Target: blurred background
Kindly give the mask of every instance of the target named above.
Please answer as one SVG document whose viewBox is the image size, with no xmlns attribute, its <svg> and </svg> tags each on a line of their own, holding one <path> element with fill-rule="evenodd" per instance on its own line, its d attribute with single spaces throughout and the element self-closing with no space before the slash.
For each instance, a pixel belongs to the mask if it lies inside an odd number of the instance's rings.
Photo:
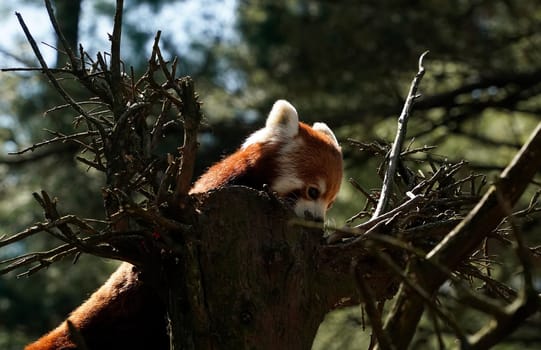
<svg viewBox="0 0 541 350">
<path fill-rule="evenodd" d="M 370 191 L 382 183 L 376 171 L 381 161 L 349 144 L 346 139 L 387 143 L 393 140 L 397 121 L 421 52 L 431 50 L 425 61 L 427 71 L 419 90 L 423 96 L 415 106 L 408 131 L 410 147 L 437 146 L 434 150 L 419 155 L 435 162 L 469 160 L 471 171 L 487 174 L 489 181 L 507 164 L 541 118 L 541 6 L 535 1 L 511 0 L 417 0 L 324 1 L 308 0 L 193 0 L 177 1 L 155 0 L 125 0 L 122 54 L 126 72 L 133 68 L 136 76 L 144 73 L 156 31 L 163 31 L 161 43 L 165 57 L 179 56 L 179 74 L 192 76 L 204 105 L 205 123 L 202 131 L 198 173 L 238 147 L 247 134 L 261 126 L 275 99 L 285 98 L 295 105 L 303 122 L 325 121 L 336 133 L 344 149 L 346 176 L 339 200 L 330 214 L 333 223 L 340 226 L 363 207 L 365 199 L 345 181 L 351 177 Z M 8 154 L 50 137 L 46 130 L 72 131 L 73 112 L 66 109 L 43 113 L 62 102 L 41 74 L 34 72 L 1 72 L 0 83 L 0 235 L 18 232 L 43 217 L 31 194 L 42 189 L 59 198 L 60 211 L 88 217 L 102 217 L 102 177 L 74 160 L 76 149 L 68 144 L 42 149 L 17 158 Z M 68 260 L 30 277 L 17 279 L 15 273 L 0 277 L 0 349 L 20 349 L 22 345 L 54 327 L 101 284 L 118 263 L 83 255 L 75 266 Z M 0 43 L 0 68 L 39 66 L 13 13 L 20 12 L 51 67 L 63 67 L 65 56 L 53 48 L 58 46 L 42 2 L 33 0 L 5 0 L 0 3 L 0 19 L 3 37 Z M 66 37 L 75 48 L 80 42 L 91 55 L 109 50 L 108 34 L 112 31 L 114 0 L 55 0 L 56 13 Z M 370 332 L 369 326 L 363 327 L 360 306 L 328 315 L 314 344 L 314 349 L 364 349 Z M 539 315 L 500 345 L 500 349 L 541 347 Z M 52 238 L 44 235 L 0 250 L 0 260 L 59 244 Z M 538 219 L 533 218 L 522 227 L 530 243 L 539 243 Z M 502 281 L 512 284 L 517 272 L 512 261 L 497 269 Z M 474 329 L 482 320 L 458 309 L 455 316 Z M 421 328 L 416 342 L 431 348 Z"/>
</svg>

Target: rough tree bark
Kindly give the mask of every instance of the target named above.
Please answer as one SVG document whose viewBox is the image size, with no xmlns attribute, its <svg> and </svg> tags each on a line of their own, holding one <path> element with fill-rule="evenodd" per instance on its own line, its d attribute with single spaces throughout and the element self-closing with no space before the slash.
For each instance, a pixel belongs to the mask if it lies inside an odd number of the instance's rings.
<svg viewBox="0 0 541 350">
<path fill-rule="evenodd" d="M 319 325 L 329 310 L 342 304 L 359 302 L 355 281 L 349 272 L 329 265 L 319 265 L 323 235 L 323 230 L 305 228 L 291 223 L 294 213 L 278 201 L 264 193 L 241 187 L 234 187 L 213 192 L 203 198 L 197 221 L 192 228 L 190 238 L 178 248 L 185 252 L 189 250 L 189 257 L 180 259 L 191 263 L 176 268 L 177 279 L 179 272 L 186 284 L 183 288 L 189 289 L 188 301 L 189 307 L 183 310 L 184 314 L 176 314 L 177 322 L 182 324 L 180 337 L 191 333 L 192 341 L 183 340 L 185 347 L 199 349 L 310 349 Z M 379 275 L 372 285 L 375 294 L 379 296 L 392 296 L 390 283 Z M 185 290 L 172 292 L 177 295 L 187 295 Z M 186 317 L 186 310 L 190 311 L 190 317 Z"/>
</svg>

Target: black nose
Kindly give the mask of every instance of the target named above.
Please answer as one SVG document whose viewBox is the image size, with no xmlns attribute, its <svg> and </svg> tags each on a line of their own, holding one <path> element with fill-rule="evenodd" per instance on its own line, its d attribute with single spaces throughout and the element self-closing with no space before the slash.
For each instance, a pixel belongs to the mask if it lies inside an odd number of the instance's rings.
<svg viewBox="0 0 541 350">
<path fill-rule="evenodd" d="M 305 211 L 304 214 L 305 219 L 307 220 L 314 221 L 319 223 L 323 223 L 324 222 L 324 218 L 319 216 L 314 216 L 313 213 L 309 212 L 310 211 Z"/>
</svg>

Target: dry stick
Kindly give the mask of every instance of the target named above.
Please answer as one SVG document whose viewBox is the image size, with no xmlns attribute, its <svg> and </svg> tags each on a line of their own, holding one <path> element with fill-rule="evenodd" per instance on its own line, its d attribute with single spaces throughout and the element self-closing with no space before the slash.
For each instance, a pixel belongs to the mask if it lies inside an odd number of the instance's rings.
<svg viewBox="0 0 541 350">
<path fill-rule="evenodd" d="M 52 256 L 47 258 L 40 257 L 42 256 L 37 256 L 33 259 L 29 259 L 16 264 L 14 262 L 13 266 L 8 266 L 7 268 L 0 270 L 0 274 L 4 274 L 11 271 L 23 266 L 24 265 L 28 265 L 32 262 L 37 262 L 38 264 L 30 267 L 25 271 L 21 273 L 16 276 L 17 278 L 30 276 L 40 270 L 49 266 L 53 263 L 73 254 L 75 254 L 78 250 L 77 248 L 73 247 L 70 248 L 71 245 L 67 244 L 57 248 L 58 252 L 56 254 L 56 248 L 53 256 L 53 250 L 44 253 Z M 50 252 L 52 254 L 47 254 Z"/>
<path fill-rule="evenodd" d="M 32 226 L 20 232 L 10 236 L 1 240 L 0 241 L 0 247 L 6 246 L 12 243 L 23 239 L 27 237 L 43 231 L 43 230 L 49 226 L 54 228 L 57 222 L 50 222 L 48 223 L 39 223 Z M 6 235 L 2 236 L 3 237 Z"/>
<path fill-rule="evenodd" d="M 47 266 L 55 261 L 67 256 L 74 254 L 81 251 L 80 247 L 77 247 L 73 242 L 69 242 L 54 248 L 48 251 L 42 252 L 30 253 L 0 261 L 0 267 L 9 264 L 5 267 L 0 268 L 0 275 L 5 274 L 19 268 L 37 262 L 40 264 L 29 268 L 29 270 L 17 276 L 30 275 L 39 269 Z M 93 246 L 92 253 L 98 256 L 110 258 L 120 257 L 112 250 L 108 250 L 104 247 L 100 248 L 96 247 L 95 244 L 108 241 L 113 236 L 108 236 L 104 234 L 97 234 L 80 240 L 81 245 Z M 34 226 L 31 232 L 24 231 L 14 237 L 11 242 L 5 241 L 8 244 L 14 241 L 23 239 L 30 234 L 35 234 L 40 232 L 49 231 L 45 227 L 46 223 L 41 223 Z M 56 225 L 50 225 L 54 227 Z"/>
<path fill-rule="evenodd" d="M 156 55 L 160 66 L 169 86 L 174 89 L 177 94 L 180 98 L 180 102 L 175 97 L 170 97 L 171 102 L 175 103 L 181 112 L 184 124 L 184 144 L 179 148 L 182 155 L 176 177 L 176 186 L 174 194 L 174 201 L 177 202 L 188 194 L 193 176 L 197 146 L 197 135 L 201 118 L 200 104 L 194 89 L 194 84 L 190 76 L 180 80 L 175 78 L 177 59 L 175 58 L 170 72 L 168 71 L 166 63 L 161 53 L 158 43 L 160 36 L 160 32 L 158 32 L 154 41 L 153 56 Z"/>
<path fill-rule="evenodd" d="M 504 305 L 500 302 L 496 300 L 486 296 L 474 292 L 461 284 L 464 281 L 460 281 L 454 280 L 457 291 L 457 297 L 455 298 L 458 303 L 465 305 L 474 309 L 492 316 L 498 319 L 506 316 L 505 309 Z"/>
<path fill-rule="evenodd" d="M 95 136 L 100 134 L 98 132 L 93 130 L 89 130 L 84 132 L 71 134 L 70 135 L 66 135 L 57 131 L 48 129 L 43 129 L 47 132 L 55 136 L 54 140 L 56 142 L 65 143 L 70 141 L 83 147 L 83 151 L 87 150 L 93 153 L 97 154 L 100 150 L 94 145 L 87 144 L 79 139 L 85 139 L 91 136 Z"/>
<path fill-rule="evenodd" d="M 434 149 L 438 147 L 436 146 L 426 146 L 425 144 L 425 146 L 412 149 L 407 149 L 399 155 L 403 157 L 411 154 L 420 153 L 428 153 L 429 151 Z"/>
<path fill-rule="evenodd" d="M 382 221 L 389 219 L 398 214 L 403 212 L 407 209 L 410 209 L 424 200 L 424 197 L 420 195 L 416 195 L 392 210 L 385 213 L 377 217 L 373 217 L 372 219 L 368 221 L 355 226 L 356 229 L 358 229 L 357 234 L 366 232 L 367 231 Z"/>
<path fill-rule="evenodd" d="M 103 139 L 104 137 L 105 139 L 106 133 L 102 125 L 85 111 L 62 87 L 52 73 L 44 59 L 36 43 L 24 21 L 20 13 L 17 12 L 15 13 L 28 41 L 31 46 L 36 57 L 40 63 L 43 71 L 49 79 L 52 85 L 70 106 L 71 106 L 79 113 L 88 121 L 95 125 Z"/>
<path fill-rule="evenodd" d="M 512 207 L 508 201 L 504 198 L 500 190 L 496 188 L 496 194 L 499 204 L 507 214 L 516 240 L 515 252 L 523 268 L 523 286 L 517 299 L 510 305 L 503 310 L 497 310 L 502 313 L 493 313 L 494 319 L 470 338 L 472 342 L 472 349 L 486 349 L 498 343 L 508 334 L 516 329 L 521 323 L 524 320 L 538 311 L 541 305 L 541 301 L 534 286 L 532 275 L 532 256 L 522 237 L 520 230 L 513 219 L 512 212 Z"/>
<path fill-rule="evenodd" d="M 37 262 L 38 264 L 31 267 L 26 271 L 16 277 L 28 276 L 36 272 L 41 269 L 46 267 L 58 260 L 62 259 L 67 256 L 73 255 L 81 252 L 81 248 L 71 243 L 66 243 L 62 245 L 45 252 L 31 253 L 7 260 L 0 261 L 0 266 L 7 264 L 9 265 L 0 269 L 0 275 L 4 274 L 24 266 Z M 90 249 L 83 250 L 94 255 L 110 259 L 114 259 L 126 261 L 132 263 L 136 261 L 129 260 L 124 256 L 119 255 L 117 251 L 103 246 L 98 247 L 97 245 L 108 242 L 119 237 L 108 234 L 100 234 L 80 239 L 80 243 L 84 246 L 93 247 Z M 130 239 L 130 236 L 124 235 L 121 238 Z M 138 235 L 136 237 L 140 238 L 142 236 Z"/>
<path fill-rule="evenodd" d="M 353 187 L 359 191 L 366 197 L 368 201 L 374 204 L 377 204 L 377 202 L 368 191 L 367 191 L 358 183 L 353 179 L 351 177 L 348 181 Z"/>
<path fill-rule="evenodd" d="M 115 118 L 119 109 L 123 108 L 122 102 L 121 75 L 121 63 L 120 54 L 121 32 L 122 24 L 123 4 L 123 0 L 116 0 L 116 11 L 114 17 L 113 33 L 111 39 L 111 61 L 110 65 L 111 77 L 111 82 L 110 82 L 114 100 L 113 107 L 115 114 Z"/>
<path fill-rule="evenodd" d="M 176 181 L 176 187 L 174 195 L 176 200 L 187 196 L 190 188 L 194 170 L 196 154 L 198 144 L 197 137 L 200 122 L 202 118 L 199 101 L 194 89 L 194 84 L 191 78 L 187 77 L 179 81 L 182 103 L 183 101 L 182 113 L 184 124 L 184 142 L 181 148 L 182 157 L 180 163 Z"/>
<path fill-rule="evenodd" d="M 40 71 L 38 72 L 43 72 L 43 68 L 41 67 L 19 67 L 15 68 L 1 68 L 0 71 L 3 72 L 29 72 L 27 71 L 33 72 Z M 53 73 L 70 73 L 70 71 L 65 69 L 66 68 L 49 68 L 49 70 Z"/>
<path fill-rule="evenodd" d="M 93 100 L 89 100 L 91 101 L 79 101 L 78 104 L 81 105 L 96 105 L 100 107 L 103 107 L 108 108 L 107 104 L 101 101 Z M 64 104 L 62 105 L 58 105 L 51 108 L 50 108 L 44 112 L 44 115 L 57 111 L 62 109 L 71 107 L 72 106 L 68 104 Z M 65 70 L 59 70 L 60 72 L 67 73 L 67 71 Z M 44 69 L 40 68 L 35 69 L 41 71 Z M 54 72 L 54 69 L 50 71 Z M 98 108 L 94 109 L 98 111 Z"/>
<path fill-rule="evenodd" d="M 358 262 L 354 260 L 353 265 L 354 273 L 359 291 L 364 302 L 366 314 L 367 314 L 374 334 L 381 350 L 393 350 L 394 348 L 390 339 L 389 334 L 383 331 L 383 326 L 380 309 L 379 311 L 372 291 L 365 281 L 357 267 Z"/>
<path fill-rule="evenodd" d="M 36 224 L 16 234 L 10 236 L 1 240 L 0 241 L 0 247 L 6 246 L 14 242 L 22 240 L 31 235 L 57 227 L 64 224 L 71 224 L 75 225 L 81 229 L 96 233 L 94 229 L 88 224 L 83 220 L 72 214 L 66 215 L 50 221 L 42 222 Z"/>
<path fill-rule="evenodd" d="M 153 52 L 155 52 L 160 67 L 166 79 L 169 84 L 173 84 L 174 82 L 174 77 L 173 73 L 168 71 L 166 62 L 163 58 L 161 51 L 158 44 L 161 36 L 161 31 L 158 31 L 156 35 L 153 47 Z M 174 68 L 176 67 L 172 66 L 172 70 L 176 69 Z"/>
<path fill-rule="evenodd" d="M 438 349 L 441 350 L 445 350 L 445 345 L 443 341 L 441 328 L 440 328 L 438 319 L 434 312 L 430 310 L 429 314 L 431 319 L 431 323 L 433 324 L 434 332 L 436 333 L 436 337 L 438 344 Z"/>
<path fill-rule="evenodd" d="M 21 150 L 14 152 L 8 152 L 8 155 L 21 155 L 30 151 L 34 151 L 36 148 L 47 145 L 57 142 L 63 143 L 67 141 L 71 141 L 75 142 L 92 151 L 95 151 L 91 147 L 77 140 L 81 138 L 87 137 L 97 132 L 93 131 L 87 131 L 83 132 L 69 135 L 59 135 L 55 138 L 40 142 L 34 144 Z"/>
<path fill-rule="evenodd" d="M 182 96 L 182 91 L 178 87 L 174 75 L 167 70 L 167 65 L 161 54 L 161 51 L 159 47 L 159 43 L 161 35 L 161 31 L 158 31 L 154 39 L 152 54 L 148 62 L 148 67 L 147 71 L 139 80 L 136 84 L 136 86 L 145 81 L 149 83 L 151 87 L 155 88 L 164 97 L 169 100 L 177 106 L 177 108 L 182 108 L 183 102 L 178 96 Z M 155 81 L 153 76 L 155 72 L 160 69 L 168 81 L 164 84 L 160 85 Z M 178 94 L 175 96 L 167 90 L 171 88 Z M 175 67 L 171 67 L 172 72 L 176 71 Z M 174 64 L 177 62 L 175 59 Z"/>
<path fill-rule="evenodd" d="M 376 250 L 374 250 L 375 256 L 388 266 L 402 281 L 401 290 L 405 287 L 414 292 L 438 317 L 445 321 L 448 326 L 452 329 L 455 334 L 463 344 L 466 340 L 466 335 L 451 315 L 449 315 L 440 309 L 429 293 L 424 289 L 404 271 L 386 254 Z M 387 329 L 383 328 L 383 332 L 390 335 L 392 340 L 394 334 L 389 334 Z M 398 344 L 392 344 L 399 349 L 403 348 Z"/>
<path fill-rule="evenodd" d="M 60 40 L 65 51 L 68 56 L 73 69 L 78 70 L 79 68 L 79 61 L 74 54 L 73 50 L 69 45 L 65 37 L 62 32 L 58 23 L 55 16 L 54 11 L 50 2 L 50 0 L 45 0 L 45 5 L 48 13 L 49 19 L 53 27 L 56 34 Z"/>
<path fill-rule="evenodd" d="M 152 128 L 150 133 L 151 137 L 151 149 L 154 150 L 157 146 L 160 140 L 163 135 L 163 128 L 166 118 L 167 113 L 170 109 L 171 105 L 171 100 L 167 99 L 162 102 L 161 110 Z"/>
<path fill-rule="evenodd" d="M 408 118 L 414 102 L 417 97 L 417 90 L 425 71 L 423 64 L 423 59 L 429 53 L 426 51 L 419 57 L 419 70 L 413 80 L 402 111 L 398 119 L 398 127 L 396 135 L 389 157 L 389 164 L 385 174 L 379 201 L 372 217 L 373 219 L 385 212 L 392 190 L 392 185 L 396 170 L 398 164 L 403 142 L 406 135 Z"/>
</svg>

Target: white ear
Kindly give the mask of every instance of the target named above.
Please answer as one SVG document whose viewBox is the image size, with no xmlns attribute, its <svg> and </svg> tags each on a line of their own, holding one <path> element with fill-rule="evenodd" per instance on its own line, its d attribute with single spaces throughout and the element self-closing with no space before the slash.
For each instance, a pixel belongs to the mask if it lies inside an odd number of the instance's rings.
<svg viewBox="0 0 541 350">
<path fill-rule="evenodd" d="M 266 121 L 266 129 L 273 130 L 272 133 L 279 133 L 281 137 L 288 137 L 290 138 L 298 134 L 299 123 L 298 116 L 296 109 L 288 101 L 284 100 L 277 100 L 274 104 L 272 108 Z"/>
<path fill-rule="evenodd" d="M 336 147 L 340 149 L 339 143 L 338 142 L 333 132 L 332 131 L 325 123 L 321 122 L 317 122 L 313 124 L 312 128 L 317 131 L 322 133 L 328 136 L 330 140 L 334 143 Z"/>
<path fill-rule="evenodd" d="M 290 103 L 285 100 L 277 100 L 274 104 L 267 118 L 265 127 L 255 132 L 246 139 L 241 148 L 245 148 L 252 144 L 270 142 L 283 142 L 290 139 L 298 134 L 299 124 L 297 111 Z"/>
</svg>

